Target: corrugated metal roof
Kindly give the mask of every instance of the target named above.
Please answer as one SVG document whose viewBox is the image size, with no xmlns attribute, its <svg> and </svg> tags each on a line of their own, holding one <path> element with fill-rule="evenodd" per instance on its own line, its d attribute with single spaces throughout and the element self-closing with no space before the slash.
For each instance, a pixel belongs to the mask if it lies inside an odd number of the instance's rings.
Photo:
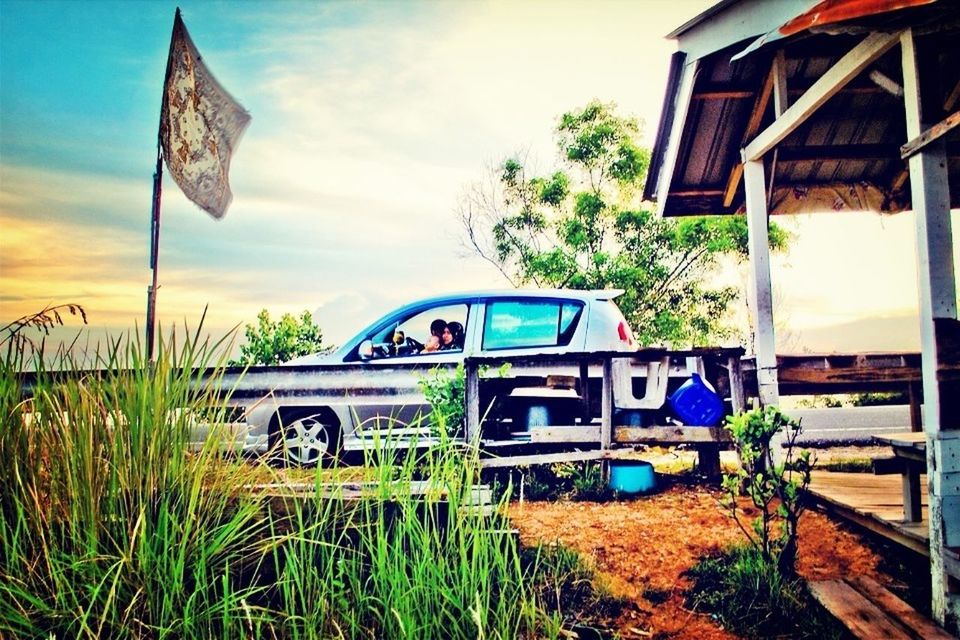
<svg viewBox="0 0 960 640">
<path fill-rule="evenodd" d="M 920 73 L 937 76 L 940 95 L 924 97 L 943 105 L 944 116 L 960 107 L 960 2 L 938 2 L 932 5 L 869 16 L 830 27 L 839 34 L 805 32 L 770 44 L 732 63 L 730 59 L 745 48 L 743 40 L 686 65 L 685 72 L 697 69 L 680 135 L 666 201 L 659 203 L 663 215 L 726 214 L 741 211 L 744 203 L 742 181 L 732 181 L 740 161 L 740 150 L 749 140 L 748 123 L 753 115 L 760 123 L 754 132 L 761 131 L 774 120 L 772 98 L 760 112 L 758 106 L 777 48 L 784 51 L 788 92 L 791 103 L 872 30 L 894 30 L 912 26 L 926 56 Z M 812 117 L 792 133 L 766 158 L 768 181 L 773 175 L 772 213 L 794 212 L 796 204 L 786 196 L 821 189 L 828 195 L 838 189 L 869 188 L 873 207 L 895 212 L 909 202 L 909 182 L 899 148 L 907 141 L 903 100 L 880 85 L 902 84 L 901 55 L 897 46 L 818 109 Z M 653 200 L 667 176 L 662 173 L 670 131 L 661 123 L 645 196 Z M 946 136 L 953 207 L 960 207 L 960 128 Z M 682 79 L 680 74 L 669 87 L 665 106 L 677 107 Z M 665 108 L 664 119 L 671 117 L 671 108 Z M 722 3 L 728 12 L 734 9 L 729 2 Z"/>
</svg>

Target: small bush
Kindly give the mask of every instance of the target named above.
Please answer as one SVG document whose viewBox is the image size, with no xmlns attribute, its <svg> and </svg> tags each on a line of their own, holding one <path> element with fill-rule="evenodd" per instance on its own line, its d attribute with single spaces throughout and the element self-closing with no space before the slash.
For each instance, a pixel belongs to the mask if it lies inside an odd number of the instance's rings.
<svg viewBox="0 0 960 640">
<path fill-rule="evenodd" d="M 736 546 L 718 555 L 703 559 L 686 574 L 693 579 L 693 585 L 687 596 L 687 606 L 701 613 L 711 614 L 726 628 L 739 635 L 751 638 L 788 638 L 826 640 L 847 637 L 841 626 L 817 605 L 807 591 L 802 579 L 784 576 L 774 563 L 767 561 L 759 550 L 751 546 Z"/>
</svg>

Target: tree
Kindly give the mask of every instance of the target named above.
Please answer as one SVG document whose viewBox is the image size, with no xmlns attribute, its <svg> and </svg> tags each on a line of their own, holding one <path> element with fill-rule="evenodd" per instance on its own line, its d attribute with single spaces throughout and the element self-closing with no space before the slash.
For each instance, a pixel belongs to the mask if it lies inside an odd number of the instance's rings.
<svg viewBox="0 0 960 640">
<path fill-rule="evenodd" d="M 731 255 L 743 260 L 747 255 L 747 230 L 744 216 L 663 219 L 642 206 L 641 196 L 650 158 L 649 151 L 639 146 L 640 125 L 637 120 L 616 116 L 613 105 L 593 101 L 582 109 L 563 114 L 555 132 L 563 168 L 544 176 L 530 176 L 520 157 L 509 158 L 490 171 L 485 181 L 470 186 L 458 207 L 468 249 L 494 265 L 515 286 L 528 285 L 582 289 L 620 288 L 626 292 L 617 300 L 641 343 L 702 344 L 732 335 L 728 312 L 739 291 L 732 287 L 710 287 L 720 256 Z M 775 250 L 786 246 L 786 232 L 771 224 L 769 241 Z"/>
<path fill-rule="evenodd" d="M 230 365 L 260 364 L 273 365 L 288 361 L 296 357 L 315 353 L 323 349 L 322 332 L 319 326 L 315 324 L 310 311 L 303 311 L 299 319 L 287 312 L 276 322 L 271 321 L 269 313 L 265 308 L 257 315 L 257 325 L 247 324 L 244 330 L 246 341 L 241 347 L 241 358 L 230 361 Z"/>
</svg>

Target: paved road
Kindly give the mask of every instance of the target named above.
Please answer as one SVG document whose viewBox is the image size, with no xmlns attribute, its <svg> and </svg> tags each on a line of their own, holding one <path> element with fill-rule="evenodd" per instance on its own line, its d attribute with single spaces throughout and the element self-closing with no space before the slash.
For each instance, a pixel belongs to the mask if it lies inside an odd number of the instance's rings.
<svg viewBox="0 0 960 640">
<path fill-rule="evenodd" d="M 822 443 L 832 443 L 871 444 L 871 435 L 878 434 L 910 431 L 909 405 L 894 405 L 887 406 L 827 408 L 821 409 L 794 409 L 787 412 L 791 417 L 801 419 L 802 431 L 798 442 L 807 444 Z"/>
</svg>

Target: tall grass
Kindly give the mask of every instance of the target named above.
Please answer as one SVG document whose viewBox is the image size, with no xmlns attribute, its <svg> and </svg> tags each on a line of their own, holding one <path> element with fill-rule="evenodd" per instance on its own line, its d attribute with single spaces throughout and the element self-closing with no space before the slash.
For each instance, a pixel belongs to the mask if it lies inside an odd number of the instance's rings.
<svg viewBox="0 0 960 640">
<path fill-rule="evenodd" d="M 227 456 L 217 444 L 216 430 L 200 452 L 188 452 L 191 424 L 198 412 L 213 423 L 224 422 L 224 411 L 216 393 L 216 376 L 202 380 L 194 371 L 223 366 L 221 343 L 208 344 L 194 337 L 183 344 L 162 341 L 155 365 L 146 363 L 138 344 L 116 345 L 100 359 L 97 373 L 81 374 L 65 356 L 58 364 L 68 375 L 47 370 L 40 359 L 27 364 L 23 353 L 8 352 L 0 371 L 0 636 L 26 637 L 129 638 L 488 638 L 557 637 L 559 625 L 538 606 L 536 594 L 524 584 L 530 568 L 521 562 L 517 542 L 502 515 L 484 515 L 473 502 L 471 489 L 479 476 L 476 454 L 448 440 L 431 449 L 368 455 L 376 487 L 358 500 L 332 499 L 319 489 L 313 499 L 290 501 L 278 511 L 268 499 L 245 488 L 268 469 L 260 462 Z M 32 392 L 25 395 L 20 370 L 36 368 Z M 315 476 L 318 490 L 326 477 L 319 469 Z"/>
</svg>

